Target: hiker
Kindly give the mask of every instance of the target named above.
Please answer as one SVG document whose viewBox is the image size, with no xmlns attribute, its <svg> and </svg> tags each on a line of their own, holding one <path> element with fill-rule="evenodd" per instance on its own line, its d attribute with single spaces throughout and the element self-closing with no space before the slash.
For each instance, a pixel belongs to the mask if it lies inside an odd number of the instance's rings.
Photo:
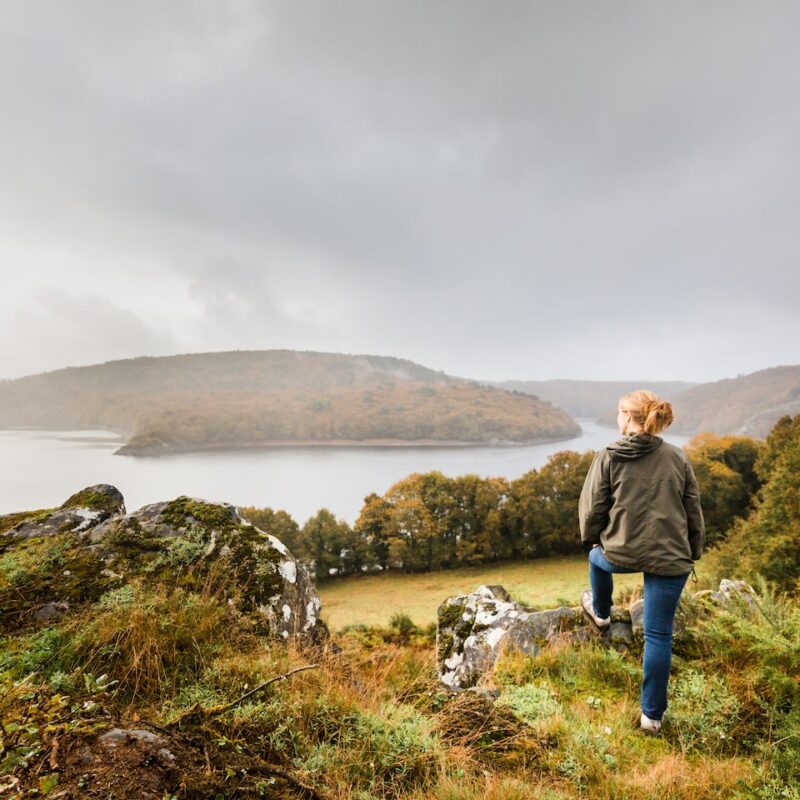
<svg viewBox="0 0 800 800">
<path fill-rule="evenodd" d="M 584 611 L 600 630 L 610 625 L 614 573 L 644 573 L 644 646 L 640 728 L 647 733 L 658 734 L 667 704 L 667 688 L 672 657 L 673 621 L 682 591 L 702 552 L 705 538 L 703 517 L 696 478 L 685 451 L 656 436 L 674 421 L 670 403 L 643 389 L 625 395 L 619 400 L 617 422 L 622 438 L 597 453 L 590 467 L 578 502 L 581 539 L 589 558 L 591 590 L 584 590 L 580 601 Z"/>
</svg>

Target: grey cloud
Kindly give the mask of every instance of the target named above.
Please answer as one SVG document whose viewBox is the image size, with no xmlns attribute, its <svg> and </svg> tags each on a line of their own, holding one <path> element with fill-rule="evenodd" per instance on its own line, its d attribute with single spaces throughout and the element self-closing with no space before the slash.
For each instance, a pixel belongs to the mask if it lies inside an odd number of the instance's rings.
<svg viewBox="0 0 800 800">
<path fill-rule="evenodd" d="M 631 377 L 630 364 L 649 352 L 674 377 L 701 381 L 798 357 L 773 331 L 798 338 L 791 300 L 800 290 L 794 212 L 800 199 L 798 56 L 794 40 L 800 8 L 781 2 L 750 3 L 434 2 L 195 2 L 112 4 L 98 2 L 18 2 L 1 25 L 0 94 L 6 113 L 0 136 L 0 180 L 0 232 L 24 245 L 103 257 L 112 274 L 115 252 L 131 253 L 150 269 L 158 262 L 185 286 L 172 336 L 196 348 L 291 346 L 397 354 L 455 372 L 497 377 L 585 377 Z M 750 361 L 742 353 L 743 336 L 731 308 L 750 315 Z"/>
<path fill-rule="evenodd" d="M 273 278 L 272 271 L 264 266 L 252 267 L 231 257 L 215 257 L 192 267 L 189 294 L 198 301 L 202 309 L 194 336 L 210 349 L 237 348 L 243 342 L 250 342 L 253 347 L 270 348 L 300 346 L 315 335 L 321 338 L 335 335 L 338 315 L 323 307 L 314 307 L 311 303 L 311 294 L 306 288 L 297 305 L 281 293 L 279 281 Z"/>
<path fill-rule="evenodd" d="M 143 319 L 131 311 L 118 306 L 104 297 L 92 293 L 72 294 L 43 290 L 0 324 L 5 342 L 14 342 L 6 351 L 4 362 L 9 375 L 30 374 L 32 362 L 37 365 L 37 371 L 94 363 L 119 358 L 143 355 L 163 355 L 183 351 L 183 347 L 162 321 Z"/>
</svg>

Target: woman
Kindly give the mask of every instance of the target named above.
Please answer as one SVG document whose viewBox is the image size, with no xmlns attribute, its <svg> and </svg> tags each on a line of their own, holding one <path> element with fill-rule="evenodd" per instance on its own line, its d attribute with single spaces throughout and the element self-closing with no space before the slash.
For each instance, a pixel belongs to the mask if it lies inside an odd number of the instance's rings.
<svg viewBox="0 0 800 800">
<path fill-rule="evenodd" d="M 641 730 L 657 735 L 667 704 L 667 687 L 671 663 L 673 622 L 680 596 L 695 562 L 700 559 L 705 539 L 703 517 L 695 474 L 684 450 L 665 442 L 656 435 L 673 422 L 672 405 L 648 391 L 638 390 L 624 396 L 619 400 L 617 421 L 622 438 L 596 454 L 588 473 L 579 500 L 580 535 L 589 554 L 591 590 L 584 591 L 580 602 L 586 614 L 601 630 L 610 624 L 614 573 L 644 572 L 644 630 L 643 681 L 641 691 Z"/>
</svg>

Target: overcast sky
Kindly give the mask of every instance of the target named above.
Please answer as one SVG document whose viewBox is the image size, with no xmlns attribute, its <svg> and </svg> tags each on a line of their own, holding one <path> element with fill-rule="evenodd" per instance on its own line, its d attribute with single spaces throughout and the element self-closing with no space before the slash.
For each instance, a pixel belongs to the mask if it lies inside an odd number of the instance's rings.
<svg viewBox="0 0 800 800">
<path fill-rule="evenodd" d="M 130 356 L 235 349 L 287 348 L 394 355 L 469 378 L 714 379 L 800 361 L 800 4 L 793 2 L 408 2 L 305 2 L 11 0 L 0 18 L 0 378 Z"/>
</svg>

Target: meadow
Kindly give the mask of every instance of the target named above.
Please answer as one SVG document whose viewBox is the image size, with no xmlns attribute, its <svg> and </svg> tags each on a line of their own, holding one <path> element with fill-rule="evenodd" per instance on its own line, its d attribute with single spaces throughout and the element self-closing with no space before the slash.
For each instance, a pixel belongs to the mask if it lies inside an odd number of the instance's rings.
<svg viewBox="0 0 800 800">
<path fill-rule="evenodd" d="M 470 593 L 482 584 L 501 585 L 521 604 L 538 608 L 579 605 L 581 591 L 589 586 L 587 559 L 582 556 L 566 556 L 414 574 L 375 574 L 324 582 L 317 585 L 322 602 L 322 616 L 333 632 L 354 624 L 386 626 L 395 613 L 405 614 L 420 627 L 436 622 L 437 607 L 449 596 Z M 615 602 L 620 591 L 628 595 L 642 586 L 642 574 L 615 574 Z M 703 577 L 702 560 L 696 570 L 699 577 Z"/>
</svg>

